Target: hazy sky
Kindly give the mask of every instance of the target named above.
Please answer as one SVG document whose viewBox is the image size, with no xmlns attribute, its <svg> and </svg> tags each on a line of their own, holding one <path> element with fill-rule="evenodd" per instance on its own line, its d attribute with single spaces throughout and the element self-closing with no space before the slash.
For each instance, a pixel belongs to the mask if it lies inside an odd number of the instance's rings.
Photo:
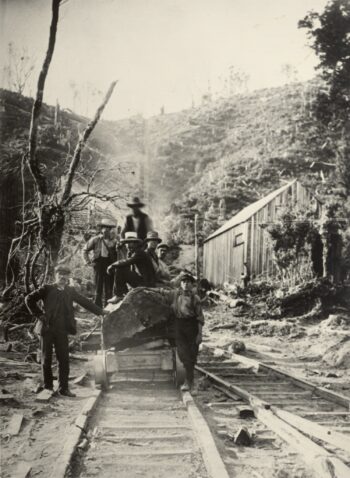
<svg viewBox="0 0 350 478">
<path fill-rule="evenodd" d="M 282 85 L 286 79 L 281 70 L 283 64 L 289 63 L 297 68 L 300 81 L 314 76 L 315 55 L 307 45 L 306 31 L 297 29 L 297 23 L 311 8 L 321 12 L 327 0 L 62 0 L 56 47 L 45 90 L 45 101 L 52 104 L 58 99 L 62 106 L 76 109 L 83 113 L 92 112 L 98 102 L 98 94 L 93 94 L 95 90 L 106 91 L 112 79 L 119 79 L 119 83 L 103 117 L 113 119 L 141 113 L 147 116 L 158 113 L 163 104 L 166 112 L 188 108 L 193 101 L 197 104 L 210 83 L 214 91 L 220 87 L 222 77 L 228 74 L 228 66 L 233 65 L 250 74 L 249 89 Z M 34 93 L 34 88 L 47 46 L 51 11 L 51 0 L 0 0 L 0 57 L 3 64 L 7 62 L 7 44 L 12 41 L 18 48 L 26 47 L 29 54 L 37 59 L 32 83 L 25 93 Z M 79 97 L 73 100 L 73 83 L 79 90 Z M 6 79 L 2 73 L 2 86 Z"/>
</svg>

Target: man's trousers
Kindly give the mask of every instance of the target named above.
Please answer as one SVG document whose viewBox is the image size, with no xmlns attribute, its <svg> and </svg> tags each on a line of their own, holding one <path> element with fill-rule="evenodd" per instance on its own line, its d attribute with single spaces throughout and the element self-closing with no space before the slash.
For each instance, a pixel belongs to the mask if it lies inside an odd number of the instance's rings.
<svg viewBox="0 0 350 478">
<path fill-rule="evenodd" d="M 95 304 L 102 308 L 107 304 L 107 300 L 111 298 L 112 294 L 113 276 L 107 274 L 107 269 L 111 262 L 109 258 L 101 257 L 96 260 L 94 264 L 95 280 L 95 285 L 96 289 L 95 294 Z M 104 294 L 104 305 L 103 302 L 103 292 Z"/>
<path fill-rule="evenodd" d="M 139 287 L 144 285 L 144 281 L 141 275 L 138 274 L 129 267 L 127 266 L 123 266 L 121 267 L 117 267 L 115 271 L 114 291 L 114 295 L 121 297 L 128 293 L 128 289 L 127 285 L 133 288 Z"/>
<path fill-rule="evenodd" d="M 193 383 L 194 375 L 194 368 L 197 360 L 198 350 L 198 346 L 196 343 L 196 338 L 198 334 L 198 321 L 194 318 L 190 318 L 182 319 L 176 318 L 175 325 L 175 334 L 177 351 L 180 359 L 183 364 L 186 371 L 187 381 L 191 384 Z"/>
<path fill-rule="evenodd" d="M 68 335 L 64 332 L 58 332 L 49 330 L 44 332 L 40 339 L 41 343 L 41 362 L 43 379 L 45 388 L 53 389 L 52 360 L 53 348 L 54 346 L 58 365 L 58 390 L 64 391 L 68 389 L 69 369 L 69 358 Z"/>
</svg>

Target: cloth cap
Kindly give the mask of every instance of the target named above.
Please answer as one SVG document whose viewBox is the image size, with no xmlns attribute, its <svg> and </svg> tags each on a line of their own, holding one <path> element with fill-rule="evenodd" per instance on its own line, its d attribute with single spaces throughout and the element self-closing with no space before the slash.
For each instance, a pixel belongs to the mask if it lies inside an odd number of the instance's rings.
<svg viewBox="0 0 350 478">
<path fill-rule="evenodd" d="M 129 207 L 137 207 L 141 208 L 145 206 L 145 205 L 138 197 L 134 197 L 127 205 Z"/>
<path fill-rule="evenodd" d="M 169 246 L 165 243 L 160 243 L 159 245 L 158 243 L 157 249 L 169 249 Z"/>
<path fill-rule="evenodd" d="M 188 272 L 185 272 L 181 274 L 180 278 L 181 282 L 184 281 L 189 281 L 193 283 L 194 283 L 196 279 L 195 278 L 192 274 Z"/>
<path fill-rule="evenodd" d="M 140 243 L 143 241 L 137 237 L 137 233 L 135 232 L 126 232 L 125 235 L 125 239 L 124 237 L 121 241 L 122 243 L 126 243 L 131 242 Z"/>
<path fill-rule="evenodd" d="M 149 233 L 148 231 L 145 241 L 153 241 L 162 242 L 162 239 L 159 238 L 159 236 L 158 232 L 154 231 L 150 231 Z"/>
<path fill-rule="evenodd" d="M 62 264 L 60 264 L 56 266 L 54 270 L 55 272 L 59 272 L 67 274 L 69 274 L 71 273 L 71 269 L 66 265 Z"/>
</svg>

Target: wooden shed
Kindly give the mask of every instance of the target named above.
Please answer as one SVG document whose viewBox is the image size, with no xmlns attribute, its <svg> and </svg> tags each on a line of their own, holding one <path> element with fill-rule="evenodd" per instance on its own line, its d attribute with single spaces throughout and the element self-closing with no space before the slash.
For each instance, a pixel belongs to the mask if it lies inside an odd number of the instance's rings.
<svg viewBox="0 0 350 478">
<path fill-rule="evenodd" d="M 304 208 L 314 204 L 317 212 L 317 217 L 321 217 L 321 204 L 298 180 L 293 181 L 272 192 L 265 197 L 253 203 L 242 210 L 213 233 L 204 241 L 203 256 L 203 275 L 212 283 L 217 286 L 221 285 L 225 282 L 239 282 L 246 262 L 251 278 L 273 277 L 277 271 L 272 259 L 271 245 L 268 239 L 268 232 L 261 225 L 274 222 L 280 209 L 289 205 Z"/>
</svg>

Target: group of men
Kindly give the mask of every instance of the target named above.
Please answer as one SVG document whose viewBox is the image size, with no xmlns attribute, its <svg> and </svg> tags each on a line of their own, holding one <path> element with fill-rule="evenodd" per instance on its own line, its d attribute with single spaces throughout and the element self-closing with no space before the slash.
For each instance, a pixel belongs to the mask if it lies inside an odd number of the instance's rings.
<svg viewBox="0 0 350 478">
<path fill-rule="evenodd" d="M 128 286 L 133 288 L 141 286 L 154 287 L 166 284 L 170 279 L 168 268 L 163 260 L 168 249 L 167 245 L 162 243 L 157 232 L 152 230 L 152 222 L 148 215 L 140 211 L 144 204 L 136 197 L 128 205 L 132 210 L 132 214 L 127 216 L 121 235 L 120 243 L 112 235 L 112 231 L 116 226 L 105 218 L 99 223 L 100 233 L 92 238 L 86 243 L 83 253 L 86 264 L 93 265 L 95 274 L 95 304 L 101 307 L 110 303 L 116 303 L 122 299 L 128 291 Z"/>
<path fill-rule="evenodd" d="M 147 288 L 158 287 L 161 293 L 173 310 L 175 317 L 175 339 L 179 357 L 186 369 L 186 380 L 182 387 L 183 390 L 189 390 L 193 387 L 194 369 L 198 352 L 198 347 L 202 340 L 203 314 L 199 297 L 194 290 L 195 278 L 188 272 L 182 273 L 176 282 L 172 281 L 164 260 L 168 247 L 159 237 L 157 232 L 153 231 L 150 218 L 140 210 L 145 205 L 137 198 L 127 205 L 132 208 L 133 213 L 127 216 L 125 226 L 122 232 L 121 246 L 126 246 L 127 251 L 126 258 L 120 250 L 116 241 L 110 233 L 115 226 L 105 220 L 101 221 L 101 230 L 99 235 L 90 239 L 83 250 L 86 263 L 94 265 L 96 285 L 95 303 L 78 293 L 69 283 L 71 272 L 67 265 L 58 265 L 55 269 L 55 281 L 51 284 L 45 284 L 28 295 L 25 300 L 28 309 L 37 319 L 36 331 L 40 337 L 43 389 L 53 390 L 52 357 L 54 347 L 58 363 L 58 389 L 54 392 L 59 395 L 74 397 L 68 386 L 69 372 L 69 360 L 68 335 L 77 333 L 74 315 L 74 301 L 95 315 L 105 315 L 102 306 L 103 291 L 105 296 L 105 301 L 116 303 L 128 292 L 128 286 L 132 288 L 142 286 Z M 42 301 L 43 307 L 38 307 L 38 301 Z M 90 251 L 94 252 L 91 260 L 89 255 Z M 113 287 L 115 295 L 110 299 Z M 114 272 L 113 282 L 111 278 Z"/>
</svg>

